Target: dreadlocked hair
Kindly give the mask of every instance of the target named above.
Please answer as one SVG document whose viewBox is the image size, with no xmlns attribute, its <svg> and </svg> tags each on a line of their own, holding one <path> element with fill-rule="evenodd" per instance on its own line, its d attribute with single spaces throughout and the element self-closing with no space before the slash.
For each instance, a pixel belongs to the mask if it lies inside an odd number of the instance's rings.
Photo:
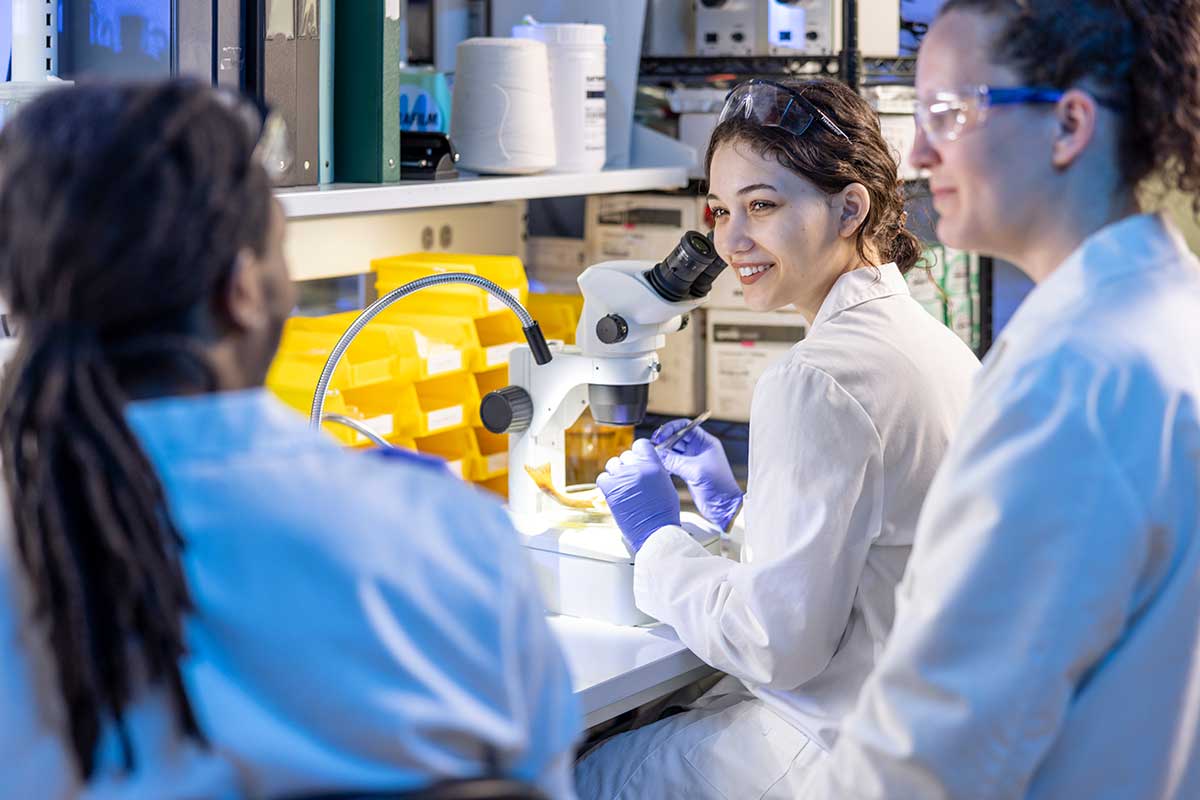
<svg viewBox="0 0 1200 800">
<path fill-rule="evenodd" d="M 125 405 L 133 398 L 211 387 L 215 382 L 199 342 L 214 333 L 210 297 L 224 284 L 242 248 L 264 252 L 271 202 L 268 176 L 252 157 L 257 134 L 210 88 L 182 80 L 163 83 L 78 87 L 52 91 L 27 106 L 0 133 L 0 290 L 21 325 L 21 343 L 0 384 L 0 454 L 20 559 L 33 595 L 33 622 L 52 655 L 75 761 L 85 780 L 94 775 L 96 749 L 106 725 L 114 725 L 127 770 L 136 765 L 122 710 L 148 684 L 167 688 L 183 735 L 204 742 L 178 664 L 185 653 L 184 618 L 192 606 L 181 563 L 183 540 L 171 519 L 160 481 L 125 420 Z"/>
<path fill-rule="evenodd" d="M 963 11 L 992 16 L 1002 23 L 991 45 L 992 60 L 1014 68 L 1026 84 L 1064 89 L 1075 86 L 1095 92 L 1097 101 L 1120 115 L 1116 158 L 1123 183 L 1136 190 L 1148 176 L 1160 177 L 1165 187 L 1193 197 L 1193 211 L 1200 214 L 1200 0 L 947 0 L 939 14 Z"/>
</svg>

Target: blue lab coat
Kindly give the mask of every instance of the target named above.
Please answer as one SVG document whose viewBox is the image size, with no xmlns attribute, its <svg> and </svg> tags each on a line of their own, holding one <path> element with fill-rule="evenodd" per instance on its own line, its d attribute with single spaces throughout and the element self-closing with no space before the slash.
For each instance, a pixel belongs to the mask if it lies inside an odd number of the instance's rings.
<svg viewBox="0 0 1200 800">
<path fill-rule="evenodd" d="M 183 665 L 186 688 L 212 748 L 203 750 L 178 738 L 164 692 L 147 688 L 127 714 L 139 764 L 134 775 L 122 775 L 116 736 L 108 729 L 100 747 L 100 772 L 86 792 L 91 797 L 258 796 L 331 789 L 416 787 L 442 777 L 479 775 L 491 750 L 506 774 L 537 782 L 551 797 L 569 797 L 572 748 L 581 724 L 563 657 L 544 620 L 542 602 L 518 540 L 499 504 L 454 478 L 440 465 L 347 450 L 308 429 L 304 419 L 260 390 L 134 403 L 126 415 L 161 477 L 175 521 L 185 539 L 184 568 L 195 606 L 185 629 L 190 652 Z M 30 622 L 28 589 L 18 562 L 7 508 L 0 512 L 0 797 L 73 797 L 81 790 L 68 756 L 56 686 L 49 672 L 44 638 Z"/>
</svg>

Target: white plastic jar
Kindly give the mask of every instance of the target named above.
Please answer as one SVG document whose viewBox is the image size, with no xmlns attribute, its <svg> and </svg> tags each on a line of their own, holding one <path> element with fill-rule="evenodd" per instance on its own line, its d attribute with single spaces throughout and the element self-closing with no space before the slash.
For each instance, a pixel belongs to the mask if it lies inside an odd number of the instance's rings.
<svg viewBox="0 0 1200 800">
<path fill-rule="evenodd" d="M 549 63 L 553 121 L 557 156 L 556 172 L 592 172 L 601 170 L 606 159 L 606 30 L 604 25 L 567 23 L 530 23 L 513 26 L 513 37 L 541 41 L 547 46 Z"/>
</svg>

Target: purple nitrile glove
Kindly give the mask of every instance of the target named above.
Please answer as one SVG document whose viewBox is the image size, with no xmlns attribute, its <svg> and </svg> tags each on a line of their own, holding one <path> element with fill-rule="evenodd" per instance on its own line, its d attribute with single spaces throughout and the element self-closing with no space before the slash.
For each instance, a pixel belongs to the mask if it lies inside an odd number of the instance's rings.
<svg viewBox="0 0 1200 800">
<path fill-rule="evenodd" d="M 662 463 L 668 471 L 684 480 L 701 516 L 724 530 L 728 527 L 742 505 L 743 494 L 735 478 L 722 445 L 716 437 L 697 426 L 671 447 L 660 451 Z M 655 444 L 661 443 L 689 422 L 685 419 L 677 419 L 663 425 L 652 434 L 651 441 Z"/>
<path fill-rule="evenodd" d="M 603 493 L 616 522 L 631 550 L 636 554 L 651 535 L 663 526 L 680 524 L 680 508 L 678 495 L 670 476 L 663 466 L 653 445 L 648 440 L 640 439 L 633 443 L 632 449 L 608 461 L 605 472 L 597 477 L 596 484 Z"/>
</svg>

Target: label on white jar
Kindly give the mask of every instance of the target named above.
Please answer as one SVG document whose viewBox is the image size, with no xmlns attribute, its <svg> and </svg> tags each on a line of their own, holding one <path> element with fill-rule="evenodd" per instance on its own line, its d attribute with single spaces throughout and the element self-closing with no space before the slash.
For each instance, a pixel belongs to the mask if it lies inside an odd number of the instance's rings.
<svg viewBox="0 0 1200 800">
<path fill-rule="evenodd" d="M 606 152 L 606 76 L 600 75 L 586 75 L 585 80 L 583 147 L 586 152 Z"/>
</svg>

